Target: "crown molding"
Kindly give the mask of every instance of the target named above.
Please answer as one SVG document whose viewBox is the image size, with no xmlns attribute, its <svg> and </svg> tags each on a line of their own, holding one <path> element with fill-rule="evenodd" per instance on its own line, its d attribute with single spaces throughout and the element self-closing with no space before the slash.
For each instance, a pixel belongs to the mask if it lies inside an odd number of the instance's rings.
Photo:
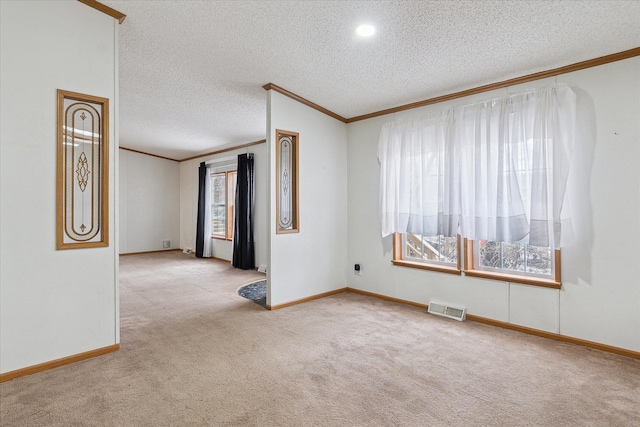
<svg viewBox="0 0 640 427">
<path fill-rule="evenodd" d="M 252 142 L 222 149 L 206 153 L 190 157 L 179 160 L 181 162 L 191 160 L 198 158 L 205 157 L 226 152 L 258 145 L 266 142 L 266 138 L 261 140 Z"/>
<path fill-rule="evenodd" d="M 299 102 L 325 114 L 344 123 L 347 123 L 347 119 L 333 112 L 298 95 L 272 83 L 268 83 L 262 87 L 267 91 L 271 90 L 275 91 Z"/>
<path fill-rule="evenodd" d="M 557 68 L 522 76 L 465 90 L 395 107 L 349 118 L 345 118 L 298 95 L 272 83 L 268 83 L 262 87 L 266 90 L 273 90 L 312 108 L 324 113 L 345 123 L 351 123 L 372 118 L 443 102 L 511 86 L 556 76 L 602 65 L 638 56 L 640 56 L 640 47 L 584 61 Z"/>
<path fill-rule="evenodd" d="M 159 158 L 172 161 L 179 162 L 179 160 L 150 153 L 142 151 L 129 148 L 123 146 L 119 146 L 119 149 L 145 155 Z"/>
<path fill-rule="evenodd" d="M 561 67 L 494 83 L 466 90 L 445 95 L 375 112 L 347 119 L 347 123 L 355 122 L 371 118 L 434 104 L 507 87 L 573 72 L 602 65 L 636 56 L 640 56 L 640 47 L 633 49 L 584 61 Z"/>
<path fill-rule="evenodd" d="M 84 4 L 106 14 L 118 20 L 119 24 L 122 24 L 126 17 L 126 15 L 112 8 L 97 1 L 93 0 L 78 0 L 79 2 Z"/>
</svg>

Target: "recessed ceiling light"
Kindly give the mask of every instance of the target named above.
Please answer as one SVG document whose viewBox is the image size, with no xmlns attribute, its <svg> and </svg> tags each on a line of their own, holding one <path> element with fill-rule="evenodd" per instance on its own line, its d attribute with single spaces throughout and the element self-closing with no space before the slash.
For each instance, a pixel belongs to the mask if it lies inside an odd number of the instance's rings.
<svg viewBox="0 0 640 427">
<path fill-rule="evenodd" d="M 359 36 L 364 37 L 369 37 L 375 34 L 375 29 L 373 26 L 369 25 L 359 25 L 361 26 L 357 27 L 356 32 Z"/>
</svg>

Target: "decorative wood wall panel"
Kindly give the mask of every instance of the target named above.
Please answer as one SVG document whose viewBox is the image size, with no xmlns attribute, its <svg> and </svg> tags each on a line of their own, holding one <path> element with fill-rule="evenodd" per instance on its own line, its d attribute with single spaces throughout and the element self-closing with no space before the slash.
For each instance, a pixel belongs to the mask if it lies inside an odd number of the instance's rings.
<svg viewBox="0 0 640 427">
<path fill-rule="evenodd" d="M 298 133 L 280 130 L 276 130 L 276 171 L 277 175 L 276 180 L 277 184 L 276 209 L 277 224 L 276 225 L 276 233 L 291 233 L 299 231 L 298 176 Z"/>
<path fill-rule="evenodd" d="M 65 91 L 58 89 L 57 204 L 57 249 L 67 249 L 108 246 L 108 121 L 109 99 Z"/>
</svg>

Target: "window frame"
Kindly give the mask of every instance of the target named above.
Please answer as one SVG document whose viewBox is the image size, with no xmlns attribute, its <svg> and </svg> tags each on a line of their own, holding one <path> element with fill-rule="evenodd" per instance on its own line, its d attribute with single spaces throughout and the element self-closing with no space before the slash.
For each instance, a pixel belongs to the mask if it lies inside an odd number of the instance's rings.
<svg viewBox="0 0 640 427">
<path fill-rule="evenodd" d="M 400 266 L 414 268 L 445 273 L 459 275 L 462 273 L 461 264 L 461 239 L 459 234 L 456 239 L 457 247 L 457 261 L 455 267 L 449 263 L 444 263 L 440 261 L 421 261 L 410 259 L 406 259 L 404 255 L 403 234 L 397 232 L 393 234 L 393 257 L 392 264 Z"/>
<path fill-rule="evenodd" d="M 393 255 L 392 264 L 397 266 L 413 268 L 456 275 L 462 275 L 487 279 L 556 289 L 560 289 L 562 285 L 561 278 L 561 250 L 556 248 L 553 252 L 553 257 L 551 279 L 532 274 L 504 272 L 479 268 L 475 266 L 476 262 L 474 255 L 474 249 L 473 240 L 463 239 L 458 234 L 457 239 L 457 248 L 458 254 L 456 267 L 437 261 L 421 261 L 404 259 L 403 233 L 395 232 L 393 236 Z"/>
<path fill-rule="evenodd" d="M 280 129 L 276 129 L 276 194 L 276 234 L 300 233 L 299 178 L 299 133 Z M 290 213 L 291 217 L 291 225 L 288 229 L 281 226 L 282 208 L 282 196 L 283 188 L 288 186 L 291 201 Z M 290 163 L 290 176 L 285 180 L 281 175 L 281 161 L 287 157 L 283 151 L 281 140 L 289 137 L 291 144 Z"/>
<path fill-rule="evenodd" d="M 503 270 L 508 272 L 504 272 L 478 267 L 474 249 L 475 240 L 464 239 L 464 267 L 463 272 L 469 276 L 503 281 L 522 284 L 538 286 L 556 289 L 560 289 L 562 284 L 561 281 L 561 251 L 558 249 L 553 250 L 552 272 L 551 274 L 552 278 L 548 279 L 534 274 L 528 274 L 524 272 L 511 272 L 511 270 Z"/>
<path fill-rule="evenodd" d="M 224 197 L 225 201 L 224 205 L 225 219 L 225 234 L 223 235 L 213 233 L 213 225 L 211 231 L 211 238 L 213 239 L 229 241 L 233 239 L 233 221 L 235 209 L 235 192 L 232 190 L 235 188 L 237 176 L 237 170 L 228 170 L 230 171 L 212 172 L 209 177 L 213 186 L 213 177 L 224 175 L 225 179 L 225 195 Z M 212 213 L 211 220 L 213 223 L 214 217 L 213 212 Z M 210 207 L 210 209 L 214 206 L 213 199 Z"/>
</svg>

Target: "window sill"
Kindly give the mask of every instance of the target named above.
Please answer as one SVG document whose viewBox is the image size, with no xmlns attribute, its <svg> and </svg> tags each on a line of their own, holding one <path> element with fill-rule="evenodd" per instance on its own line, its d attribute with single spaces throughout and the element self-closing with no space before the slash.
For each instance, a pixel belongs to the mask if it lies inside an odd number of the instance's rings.
<svg viewBox="0 0 640 427">
<path fill-rule="evenodd" d="M 555 289 L 561 289 L 561 282 L 553 280 L 529 276 L 521 276 L 509 274 L 476 270 L 464 270 L 465 275 L 469 276 L 502 281 L 523 284 L 544 287 Z"/>
<path fill-rule="evenodd" d="M 277 228 L 276 230 L 276 234 L 288 234 L 299 233 L 299 229 L 298 228 L 290 229 L 281 229 Z"/>
<path fill-rule="evenodd" d="M 460 275 L 462 270 L 452 266 L 438 265 L 426 263 L 416 262 L 404 260 L 392 260 L 392 264 L 399 266 L 419 269 L 451 274 Z"/>
<path fill-rule="evenodd" d="M 221 240 L 230 240 L 223 236 L 211 236 L 212 239 Z"/>
</svg>

